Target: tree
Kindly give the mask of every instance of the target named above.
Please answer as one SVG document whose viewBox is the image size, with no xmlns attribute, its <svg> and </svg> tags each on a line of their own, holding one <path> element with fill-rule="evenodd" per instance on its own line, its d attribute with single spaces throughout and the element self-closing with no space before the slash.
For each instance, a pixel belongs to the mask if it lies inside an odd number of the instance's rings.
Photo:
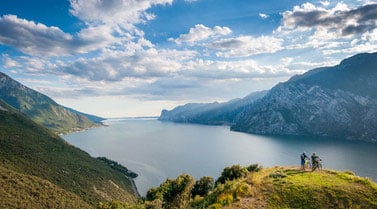
<svg viewBox="0 0 377 209">
<path fill-rule="evenodd" d="M 191 191 L 195 183 L 195 181 L 193 177 L 187 174 L 183 174 L 174 179 L 167 179 L 164 183 L 160 185 L 160 187 L 150 189 L 147 193 L 147 200 L 150 201 L 161 200 L 163 208 L 168 209 L 179 209 L 188 207 L 191 196 Z"/>
<path fill-rule="evenodd" d="M 201 180 L 196 181 L 194 186 L 191 192 L 192 196 L 194 197 L 197 195 L 204 196 L 208 194 L 210 190 L 212 190 L 214 187 L 214 181 L 212 177 L 208 176 L 205 176 L 200 179 Z"/>
<path fill-rule="evenodd" d="M 247 168 L 243 167 L 239 165 L 232 165 L 234 166 L 224 168 L 223 172 L 222 172 L 220 177 L 217 179 L 216 184 L 221 183 L 225 183 L 225 181 L 232 180 L 240 178 L 245 177 L 247 176 L 248 172 Z"/>
</svg>

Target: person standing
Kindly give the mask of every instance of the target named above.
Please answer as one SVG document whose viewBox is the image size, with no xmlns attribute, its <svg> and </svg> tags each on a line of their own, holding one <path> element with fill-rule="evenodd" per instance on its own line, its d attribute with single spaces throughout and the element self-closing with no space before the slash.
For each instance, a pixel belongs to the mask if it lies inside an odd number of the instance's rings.
<svg viewBox="0 0 377 209">
<path fill-rule="evenodd" d="M 312 171 L 316 170 L 317 168 L 320 169 L 320 162 L 321 160 L 318 155 L 317 156 L 315 152 L 314 152 L 311 157 L 312 165 Z"/>
<path fill-rule="evenodd" d="M 300 156 L 301 162 L 301 169 L 304 170 L 305 170 L 305 169 L 306 165 L 305 167 L 306 161 L 307 160 L 309 160 L 309 158 L 304 151 Z"/>
</svg>

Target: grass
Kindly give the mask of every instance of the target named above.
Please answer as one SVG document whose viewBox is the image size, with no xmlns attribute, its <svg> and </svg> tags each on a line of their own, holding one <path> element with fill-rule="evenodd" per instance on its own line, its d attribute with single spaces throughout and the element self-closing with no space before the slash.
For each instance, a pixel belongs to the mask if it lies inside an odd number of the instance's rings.
<svg viewBox="0 0 377 209">
<path fill-rule="evenodd" d="M 80 197 L 57 186 L 46 180 L 33 176 L 18 173 L 0 166 L 0 207 L 5 208 L 65 208 L 69 209 L 74 208 L 80 208 L 84 209 L 89 208 L 93 207 L 80 198 Z"/>
<path fill-rule="evenodd" d="M 269 208 L 340 208 L 377 208 L 377 184 L 367 179 L 356 176 L 349 172 L 329 171 L 304 172 L 296 169 L 288 168 L 278 168 L 270 172 L 271 173 L 281 172 L 285 174 L 285 177 L 277 178 L 272 178 L 265 176 L 263 179 L 263 183 L 268 192 L 263 194 Z"/>
<path fill-rule="evenodd" d="M 313 172 L 309 171 L 302 171 L 298 168 L 290 167 L 275 167 L 271 168 L 265 168 L 257 172 L 251 172 L 244 178 L 231 181 L 227 181 L 224 185 L 217 186 L 208 196 L 199 198 L 197 197 L 192 200 L 192 208 L 224 208 L 228 209 L 247 208 L 259 208 L 282 209 L 291 208 L 320 209 L 335 208 L 344 209 L 353 208 L 358 209 L 366 208 L 370 209 L 377 208 L 377 184 L 369 179 L 356 176 L 351 172 L 347 171 L 343 172 L 339 171 L 325 170 L 317 171 Z"/>
<path fill-rule="evenodd" d="M 104 201 L 117 200 L 127 202 L 135 202 L 136 198 L 132 190 L 131 181 L 121 172 L 114 170 L 104 162 L 97 159 L 93 158 L 83 151 L 68 144 L 58 136 L 19 113 L 0 101 L 0 105 L 9 111 L 0 111 L 0 166 L 13 171 L 27 175 L 35 176 L 48 181 L 69 192 L 77 195 L 89 204 L 94 206 L 100 201 Z"/>
</svg>

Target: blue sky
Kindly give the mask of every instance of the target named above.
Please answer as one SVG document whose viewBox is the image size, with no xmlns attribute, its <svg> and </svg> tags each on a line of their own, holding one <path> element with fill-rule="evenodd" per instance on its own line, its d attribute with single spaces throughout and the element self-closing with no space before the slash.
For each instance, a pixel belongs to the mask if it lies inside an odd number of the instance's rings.
<svg viewBox="0 0 377 209">
<path fill-rule="evenodd" d="M 377 51 L 377 1 L 373 0 L 318 1 L 276 0 L 111 0 L 2 0 L 0 8 L 0 70 L 28 86 L 46 94 L 62 104 L 86 112 L 108 117 L 158 115 L 163 108 L 170 109 L 177 105 L 192 102 L 202 102 L 223 101 L 244 96 L 255 91 L 268 89 L 296 74 L 303 73 L 313 68 L 338 64 L 344 58 L 359 53 Z"/>
</svg>

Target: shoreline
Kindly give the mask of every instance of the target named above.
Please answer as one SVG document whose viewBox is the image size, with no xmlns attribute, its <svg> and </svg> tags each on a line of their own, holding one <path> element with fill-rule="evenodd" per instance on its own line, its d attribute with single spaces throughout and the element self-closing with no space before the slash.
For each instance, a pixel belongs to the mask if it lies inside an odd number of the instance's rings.
<svg viewBox="0 0 377 209">
<path fill-rule="evenodd" d="M 138 191 L 137 187 L 135 183 L 134 178 L 129 177 L 125 175 L 128 180 L 129 178 L 130 184 L 131 182 L 131 187 L 133 192 L 137 199 L 138 197 L 138 199 L 142 198 L 142 197 Z"/>
</svg>

